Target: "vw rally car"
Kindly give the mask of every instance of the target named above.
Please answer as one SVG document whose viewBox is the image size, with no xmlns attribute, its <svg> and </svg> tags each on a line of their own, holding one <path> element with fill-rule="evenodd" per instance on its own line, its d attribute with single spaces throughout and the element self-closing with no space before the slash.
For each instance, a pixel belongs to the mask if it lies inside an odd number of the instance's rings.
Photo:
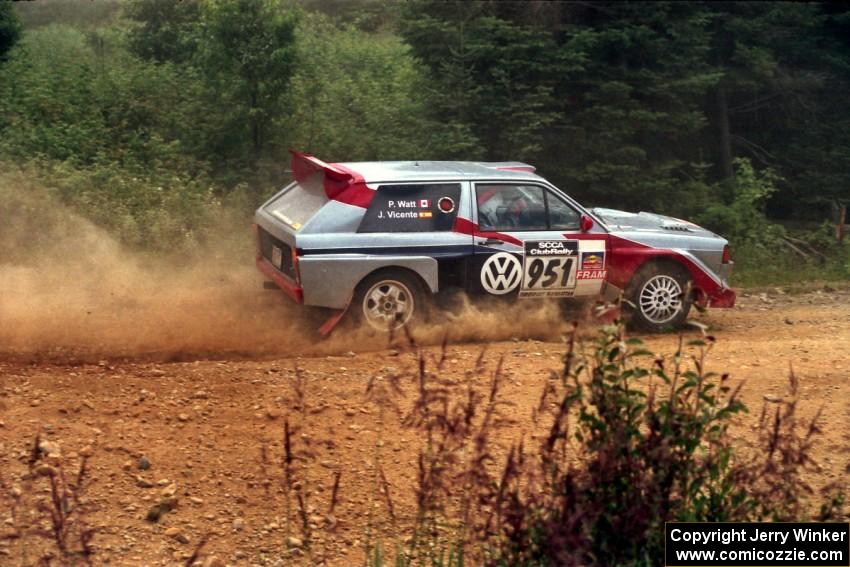
<svg viewBox="0 0 850 567">
<path fill-rule="evenodd" d="M 523 163 L 441 162 L 390 162 L 326 163 L 311 155 L 292 151 L 292 169 L 295 180 L 256 210 L 257 268 L 297 303 L 337 310 L 321 331 L 326 335 L 348 309 L 377 329 L 400 328 L 420 316 L 433 297 L 451 289 L 514 300 L 533 301 L 548 298 L 615 298 L 624 293 L 632 323 L 648 330 L 660 330 L 683 323 L 693 303 L 703 306 L 732 307 L 736 296 L 727 283 L 732 266 L 727 240 L 690 222 L 643 212 L 635 214 L 608 209 L 586 209 L 537 174 L 534 167 Z"/>
</svg>

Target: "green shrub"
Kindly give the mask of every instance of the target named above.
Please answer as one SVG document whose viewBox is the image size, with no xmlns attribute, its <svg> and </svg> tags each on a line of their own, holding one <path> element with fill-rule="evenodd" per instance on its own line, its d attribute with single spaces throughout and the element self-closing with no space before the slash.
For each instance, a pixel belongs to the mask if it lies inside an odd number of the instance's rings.
<svg viewBox="0 0 850 567">
<path fill-rule="evenodd" d="M 21 24 L 14 10 L 11 2 L 0 2 L 0 63 L 4 62 L 6 54 L 20 38 L 22 30 Z"/>
<path fill-rule="evenodd" d="M 803 475 L 817 467 L 809 457 L 818 429 L 818 416 L 805 424 L 797 415 L 797 380 L 791 375 L 789 396 L 765 404 L 753 444 L 746 445 L 730 431 L 735 416 L 747 411 L 727 376 L 708 371 L 706 361 L 714 341 L 712 337 L 680 342 L 673 356 L 657 357 L 646 350 L 638 339 L 627 337 L 621 324 L 602 327 L 597 340 L 587 348 L 579 348 L 575 331 L 569 339 L 563 368 L 547 380 L 535 411 L 536 444 L 514 443 L 499 472 L 496 466 L 495 431 L 508 417 L 499 393 L 503 377 L 500 359 L 487 391 L 478 392 L 468 384 L 455 396 L 439 374 L 441 362 L 432 370 L 420 356 L 417 398 L 405 422 L 426 440 L 419 459 L 416 526 L 395 556 L 395 565 L 658 565 L 663 562 L 664 522 L 787 521 L 836 517 L 842 495 L 828 491 L 819 510 Z M 386 554 L 378 543 L 366 549 L 371 565 L 386 563 Z M 483 374 L 481 357 L 468 375 Z"/>
<path fill-rule="evenodd" d="M 75 167 L 66 162 L 41 159 L 30 162 L 29 166 L 22 169 L 7 165 L 2 166 L 9 172 L 0 180 L 2 191 L 19 195 L 13 202 L 22 203 L 15 215 L 18 221 L 42 218 L 41 209 L 49 210 L 59 203 L 70 208 L 67 213 L 75 212 L 109 231 L 120 241 L 135 248 L 157 251 L 179 251 L 202 242 L 225 213 L 211 183 L 202 177 L 193 178 L 165 170 L 155 170 L 144 173 L 123 168 L 111 163 L 100 164 L 88 167 Z"/>
<path fill-rule="evenodd" d="M 769 251 L 776 248 L 785 233 L 782 227 L 768 220 L 764 211 L 766 201 L 776 190 L 775 185 L 779 178 L 772 170 L 755 171 L 748 159 L 738 158 L 735 162 L 736 176 L 724 188 L 728 194 L 724 202 L 709 205 L 703 213 L 696 218 L 698 222 L 729 239 L 735 247 L 747 245 Z"/>
<path fill-rule="evenodd" d="M 389 34 L 368 34 L 353 26 L 337 27 L 326 17 L 314 13 L 304 15 L 298 28 L 297 41 L 300 63 L 292 81 L 292 101 L 294 113 L 278 126 L 289 130 L 289 138 L 292 145 L 330 160 L 351 161 L 405 159 L 426 159 L 433 130 L 441 127 L 425 120 L 426 86 L 422 71 L 405 44 L 396 36 Z"/>
<path fill-rule="evenodd" d="M 715 189 L 727 195 L 722 202 L 709 205 L 695 220 L 728 239 L 732 249 L 732 256 L 736 264 L 733 276 L 734 283 L 745 286 L 788 284 L 810 279 L 814 276 L 820 279 L 832 279 L 848 277 L 845 265 L 846 254 L 836 242 L 830 224 L 825 222 L 817 231 L 802 234 L 801 238 L 822 253 L 811 253 L 808 260 L 793 249 L 788 240 L 789 233 L 784 227 L 769 220 L 764 211 L 766 201 L 775 193 L 779 177 L 770 169 L 756 171 L 747 159 L 735 159 L 736 178 Z"/>
</svg>

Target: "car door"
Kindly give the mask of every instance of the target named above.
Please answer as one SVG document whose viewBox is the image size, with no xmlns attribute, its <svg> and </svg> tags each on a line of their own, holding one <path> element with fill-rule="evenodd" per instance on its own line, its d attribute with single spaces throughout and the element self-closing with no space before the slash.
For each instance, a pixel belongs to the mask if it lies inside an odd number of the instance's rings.
<svg viewBox="0 0 850 567">
<path fill-rule="evenodd" d="M 487 295 L 517 298 L 557 298 L 598 295 L 605 277 L 605 234 L 585 234 L 581 230 L 582 212 L 565 198 L 549 187 L 532 183 L 504 183 L 483 182 L 474 184 L 473 193 L 476 219 L 473 235 L 474 249 L 469 286 L 471 291 Z"/>
</svg>

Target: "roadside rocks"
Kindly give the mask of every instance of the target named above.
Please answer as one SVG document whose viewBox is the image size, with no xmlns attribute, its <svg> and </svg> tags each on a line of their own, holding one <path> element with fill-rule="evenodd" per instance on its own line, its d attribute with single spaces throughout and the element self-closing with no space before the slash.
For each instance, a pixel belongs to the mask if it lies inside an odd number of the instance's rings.
<svg viewBox="0 0 850 567">
<path fill-rule="evenodd" d="M 160 519 L 168 510 L 165 510 L 160 504 L 156 504 L 149 509 L 146 515 L 146 520 L 150 522 L 155 523 L 159 521 Z"/>
<path fill-rule="evenodd" d="M 177 527 L 171 527 L 165 530 L 165 535 L 170 538 L 174 539 L 183 544 L 188 544 L 190 540 L 183 532 L 181 528 Z"/>
<path fill-rule="evenodd" d="M 301 539 L 293 536 L 291 536 L 287 538 L 287 543 L 288 547 L 293 548 L 300 548 L 304 545 Z"/>
<path fill-rule="evenodd" d="M 46 456 L 50 458 L 54 458 L 58 459 L 62 456 L 60 447 L 58 443 L 46 440 L 39 441 L 38 449 Z"/>
<path fill-rule="evenodd" d="M 151 464 L 149 460 L 146 456 L 143 455 L 139 458 L 138 463 L 138 469 L 144 471 L 150 469 L 151 465 Z"/>
<path fill-rule="evenodd" d="M 155 523 L 159 521 L 163 515 L 173 510 L 177 507 L 178 499 L 174 496 L 162 498 L 159 503 L 156 504 L 149 509 L 146 516 L 146 520 L 150 522 Z"/>
</svg>

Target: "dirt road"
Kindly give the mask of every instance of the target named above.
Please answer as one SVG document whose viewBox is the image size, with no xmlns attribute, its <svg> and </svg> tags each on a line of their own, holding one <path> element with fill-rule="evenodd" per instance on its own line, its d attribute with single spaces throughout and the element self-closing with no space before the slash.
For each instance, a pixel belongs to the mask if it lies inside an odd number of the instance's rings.
<svg viewBox="0 0 850 567">
<path fill-rule="evenodd" d="M 285 420 L 293 427 L 293 444 L 308 466 L 300 471 L 313 538 L 309 558 L 295 552 L 288 561 L 348 565 L 362 560 L 363 546 L 378 533 L 390 551 L 396 544 L 390 524 L 404 526 L 411 520 L 419 438 L 400 422 L 412 397 L 413 379 L 401 378 L 401 392 L 394 394 L 400 410 L 383 412 L 366 398 L 367 383 L 380 384 L 417 367 L 416 353 L 401 349 L 369 350 L 362 344 L 338 344 L 334 354 L 238 356 L 193 359 L 184 353 L 177 362 L 128 361 L 8 356 L 0 361 L 0 478 L 5 485 L 0 512 L 0 565 L 32 564 L 52 540 L 31 535 L 15 539 L 17 526 L 42 522 L 22 505 L 13 521 L 6 506 L 17 493 L 24 502 L 48 496 L 46 477 L 24 477 L 36 436 L 68 476 L 75 474 L 82 457 L 88 456 L 80 520 L 98 529 L 91 543 L 98 565 L 167 565 L 184 563 L 206 534 L 209 538 L 203 550 L 209 565 L 287 565 L 285 549 L 304 546 L 296 520 L 289 522 L 282 490 L 283 430 Z M 811 475 L 815 486 L 844 476 L 850 440 L 850 291 L 828 288 L 797 295 L 773 291 L 743 295 L 735 309 L 712 311 L 701 317 L 718 339 L 709 361 L 714 370 L 731 372 L 733 382 L 746 381 L 742 397 L 752 410 L 737 426 L 745 433 L 755 420 L 765 398 L 784 396 L 790 366 L 800 379 L 803 416 L 813 416 L 820 407 L 823 433 L 815 452 L 823 471 Z M 485 364 L 490 371 L 503 353 L 508 377 L 503 394 L 515 423 L 498 434 L 504 448 L 525 432 L 544 377 L 559 365 L 563 344 L 554 337 L 548 341 L 528 340 L 527 327 L 513 339 L 491 343 L 471 342 L 449 344 L 444 376 L 459 384 L 485 347 Z M 647 336 L 646 345 L 657 354 L 671 354 L 678 338 L 671 336 Z M 395 506 L 391 522 L 376 470 L 379 463 L 386 475 Z M 162 511 L 157 522 L 145 520 L 153 506 L 174 494 L 176 508 Z M 339 490 L 331 513 L 333 486 L 338 474 Z M 439 346 L 427 346 L 426 356 L 437 358 Z"/>
</svg>

